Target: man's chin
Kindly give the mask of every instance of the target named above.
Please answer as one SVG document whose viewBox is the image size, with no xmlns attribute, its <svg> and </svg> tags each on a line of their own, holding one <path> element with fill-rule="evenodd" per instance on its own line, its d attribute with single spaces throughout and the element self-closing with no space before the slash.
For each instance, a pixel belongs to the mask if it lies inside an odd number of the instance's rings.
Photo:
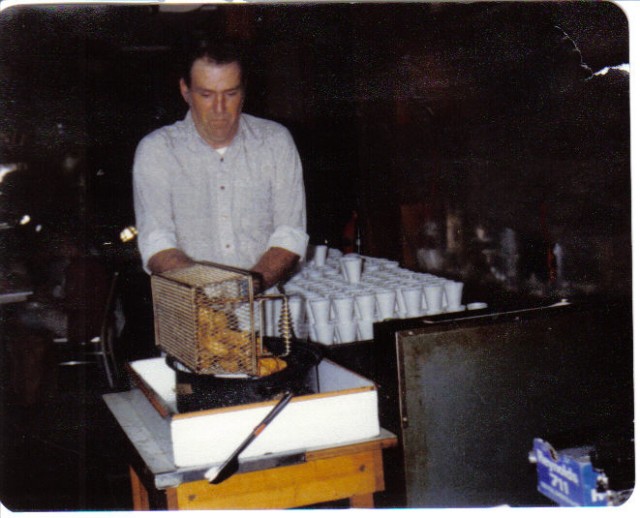
<svg viewBox="0 0 640 518">
<path fill-rule="evenodd" d="M 210 122 L 202 129 L 204 130 L 201 134 L 209 144 L 215 147 L 223 147 L 229 145 L 235 136 L 237 129 L 229 126 L 229 124 L 221 123 L 217 124 L 214 122 Z"/>
<path fill-rule="evenodd" d="M 210 132 L 207 136 L 207 140 L 212 146 L 222 147 L 229 144 L 233 137 L 229 133 L 225 132 L 221 132 L 215 133 Z"/>
</svg>

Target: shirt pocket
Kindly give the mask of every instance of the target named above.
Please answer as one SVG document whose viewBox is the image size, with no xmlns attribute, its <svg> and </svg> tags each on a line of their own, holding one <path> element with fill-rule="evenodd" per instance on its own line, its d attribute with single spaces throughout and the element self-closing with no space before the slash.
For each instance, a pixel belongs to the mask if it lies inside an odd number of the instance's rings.
<svg viewBox="0 0 640 518">
<path fill-rule="evenodd" d="M 272 195 L 270 182 L 264 179 L 260 179 L 252 181 L 240 181 L 236 184 L 235 201 L 235 212 L 236 218 L 240 220 L 240 226 L 244 233 L 256 238 L 267 233 L 267 240 L 272 230 L 273 213 L 272 206 Z"/>
<path fill-rule="evenodd" d="M 272 195 L 270 182 L 265 179 L 261 178 L 250 180 L 239 180 L 236 184 L 236 203 L 239 208 L 243 208 L 251 210 L 264 211 L 270 211 L 270 206 Z"/>
<path fill-rule="evenodd" d="M 173 216 L 178 227 L 190 226 L 202 221 L 209 221 L 211 217 L 211 208 L 210 191 L 204 182 L 200 182 L 196 185 L 186 182 L 181 182 L 176 180 L 173 185 L 172 200 L 172 206 Z"/>
</svg>

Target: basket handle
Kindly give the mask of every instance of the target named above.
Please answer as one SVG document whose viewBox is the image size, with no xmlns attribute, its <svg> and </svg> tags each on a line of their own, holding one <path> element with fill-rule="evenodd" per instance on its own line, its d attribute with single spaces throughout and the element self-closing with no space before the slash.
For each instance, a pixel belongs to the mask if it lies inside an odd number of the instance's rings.
<svg viewBox="0 0 640 518">
<path fill-rule="evenodd" d="M 283 300 L 279 322 L 279 330 L 285 346 L 285 351 L 280 357 L 287 357 L 291 351 L 291 344 L 293 337 L 293 329 L 291 319 L 288 296 L 283 295 Z"/>
<path fill-rule="evenodd" d="M 260 294 L 253 300 L 262 301 L 278 299 L 282 299 L 282 303 L 278 325 L 278 329 L 283 340 L 285 350 L 284 353 L 273 356 L 282 357 L 286 357 L 290 354 L 292 342 L 294 338 L 293 328 L 291 319 L 289 303 L 289 297 L 283 293 L 278 294 Z M 260 352 L 262 354 L 262 344 Z"/>
</svg>

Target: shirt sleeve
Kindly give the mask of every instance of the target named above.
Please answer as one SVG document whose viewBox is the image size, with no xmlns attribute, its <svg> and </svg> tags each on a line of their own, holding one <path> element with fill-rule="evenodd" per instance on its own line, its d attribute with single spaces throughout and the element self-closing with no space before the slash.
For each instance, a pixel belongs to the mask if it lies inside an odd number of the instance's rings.
<svg viewBox="0 0 640 518">
<path fill-rule="evenodd" d="M 138 247 L 142 258 L 142 265 L 146 272 L 150 272 L 147 265 L 150 258 L 156 253 L 166 249 L 178 247 L 174 222 L 172 215 L 170 171 L 175 159 L 171 156 L 167 143 L 161 135 L 156 133 L 144 138 L 137 147 L 134 159 L 133 172 L 133 193 L 136 222 Z"/>
<path fill-rule="evenodd" d="M 288 131 L 284 127 L 278 143 L 273 147 L 277 161 L 275 183 L 274 190 L 274 223 L 275 229 L 268 241 L 268 247 L 279 247 L 290 251 L 304 258 L 306 254 L 309 237 L 306 231 L 306 203 L 301 161 L 293 139 Z"/>
</svg>

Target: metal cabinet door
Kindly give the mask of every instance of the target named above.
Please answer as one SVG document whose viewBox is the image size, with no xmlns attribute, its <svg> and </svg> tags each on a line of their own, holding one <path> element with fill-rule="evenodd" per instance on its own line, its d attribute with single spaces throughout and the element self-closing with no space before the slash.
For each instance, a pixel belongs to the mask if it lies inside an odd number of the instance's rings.
<svg viewBox="0 0 640 518">
<path fill-rule="evenodd" d="M 396 337 L 399 372 L 399 397 L 408 507 L 455 507 L 507 505 L 550 505 L 536 491 L 535 468 L 527 461 L 534 437 L 548 437 L 555 434 L 609 426 L 633 426 L 632 348 L 630 320 L 618 321 L 608 312 L 541 311 L 497 319 L 399 332 Z"/>
</svg>

